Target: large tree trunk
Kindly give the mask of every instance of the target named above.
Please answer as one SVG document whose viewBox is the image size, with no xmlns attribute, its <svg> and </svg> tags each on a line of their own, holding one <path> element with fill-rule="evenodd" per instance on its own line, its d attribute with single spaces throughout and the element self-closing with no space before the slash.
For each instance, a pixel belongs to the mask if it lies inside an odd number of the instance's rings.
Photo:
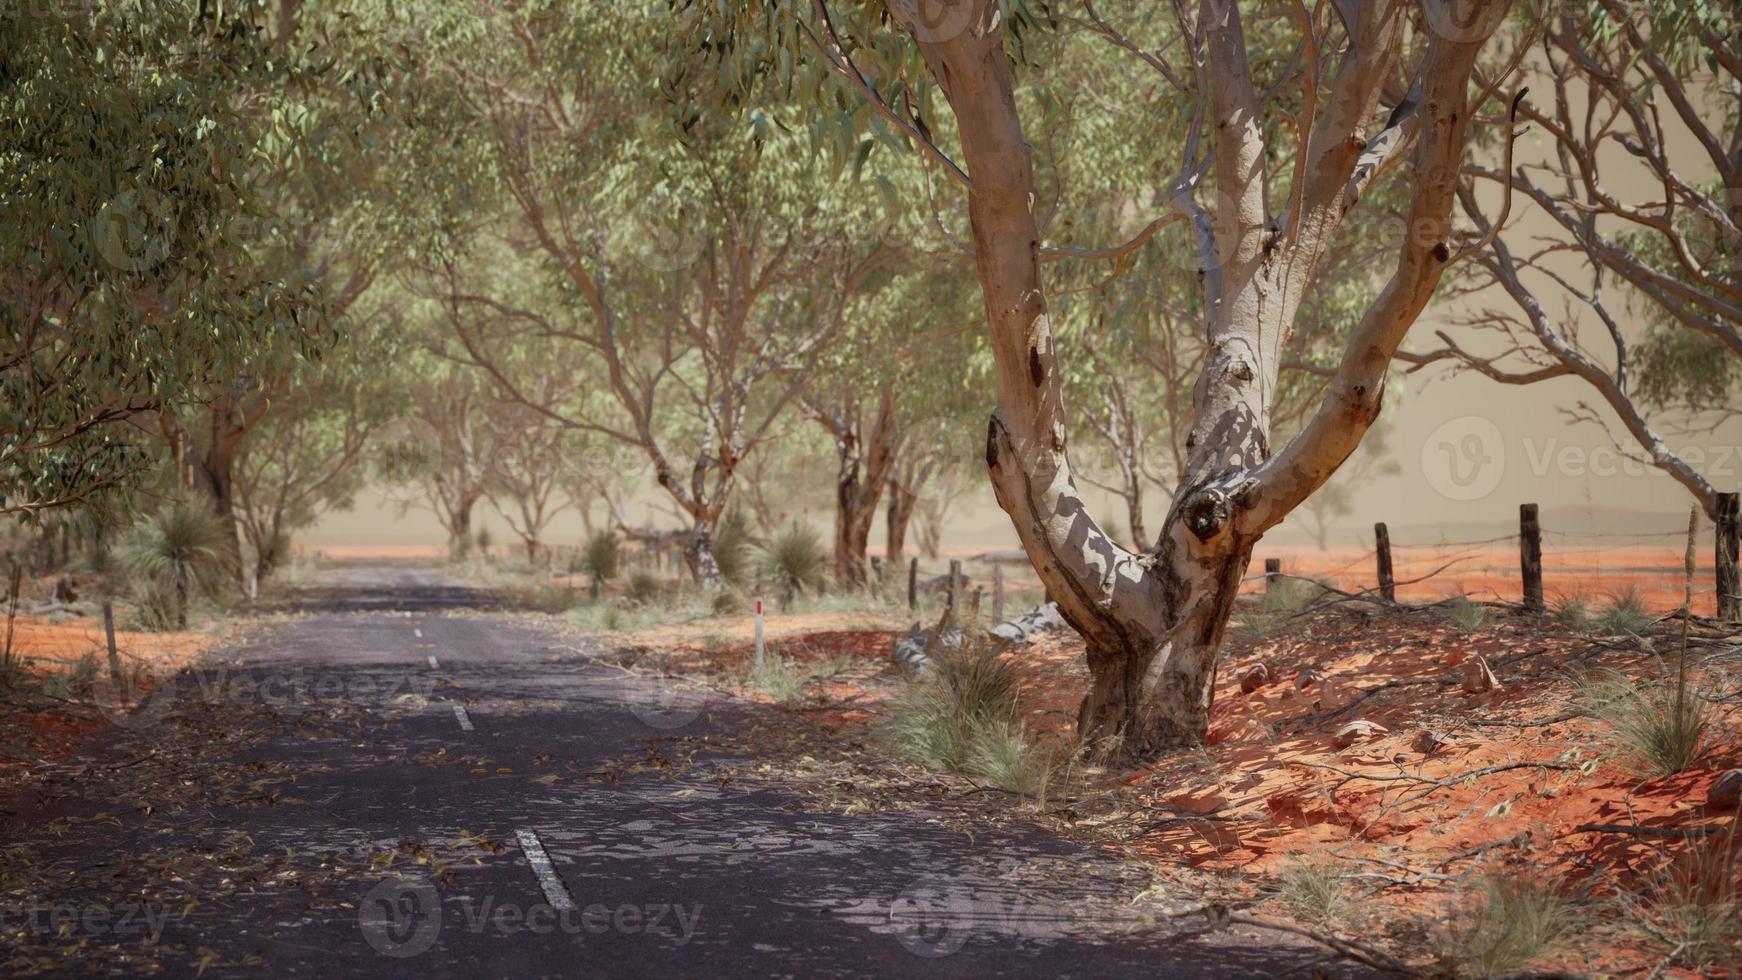
<svg viewBox="0 0 1742 980">
<path fill-rule="evenodd" d="M 994 365 L 998 408 L 988 424 L 986 459 L 994 488 L 1043 584 L 1087 642 L 1092 684 L 1079 713 L 1080 731 L 1092 753 L 1141 757 L 1205 740 L 1220 643 L 1255 543 L 1336 471 L 1377 416 L 1386 371 L 1401 338 L 1429 300 L 1451 255 L 1449 214 L 1461 167 L 1470 77 L 1482 40 L 1430 36 L 1409 95 L 1378 135 L 1362 136 L 1400 59 L 1410 5 L 1393 2 L 1338 6 L 1350 36 L 1322 117 L 1307 122 L 1285 214 L 1268 212 L 1269 162 L 1238 9 L 1233 0 L 1206 0 L 1202 9 L 1211 88 L 1206 110 L 1215 128 L 1215 221 L 1187 195 L 1174 202 L 1197 232 L 1211 347 L 1197 385 L 1184 471 L 1154 552 L 1137 555 L 1112 542 L 1091 517 L 1071 477 L 1058 363 L 1042 279 L 1031 155 L 1017 114 L 997 2 L 977 0 L 969 29 L 939 41 L 920 37 L 918 47 L 953 108 L 970 183 L 969 216 Z M 1283 340 L 1338 223 L 1378 170 L 1413 142 L 1415 170 L 1397 268 L 1358 326 L 1317 413 L 1289 445 L 1273 454 L 1269 441 L 1270 411 Z M 921 0 L 920 19 L 943 15 L 942 0 Z M 1505 12 L 1506 1 L 1478 2 L 1478 13 Z M 1443 16 L 1446 0 L 1423 0 Z"/>
<path fill-rule="evenodd" d="M 694 582 L 698 587 L 710 590 L 718 589 L 725 583 L 713 551 L 714 521 L 697 519 L 683 550 L 684 560 Z"/>
</svg>

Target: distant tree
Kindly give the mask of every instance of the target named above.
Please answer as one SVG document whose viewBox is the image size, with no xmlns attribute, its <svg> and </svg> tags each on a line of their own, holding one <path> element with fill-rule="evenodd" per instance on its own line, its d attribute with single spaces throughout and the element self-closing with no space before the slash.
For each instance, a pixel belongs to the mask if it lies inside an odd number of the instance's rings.
<svg viewBox="0 0 1742 980">
<path fill-rule="evenodd" d="M 647 98 L 650 78 L 667 88 L 683 84 L 669 55 L 669 8 L 663 3 L 635 2 L 583 8 L 554 4 L 450 9 L 426 24 L 434 64 L 417 97 L 449 105 L 452 137 L 430 148 L 442 181 L 465 181 L 442 225 L 442 241 L 425 254 L 423 290 L 441 302 L 460 352 L 489 376 L 499 395 L 532 407 L 555 423 L 622 442 L 644 453 L 658 485 L 691 524 L 684 555 L 696 583 L 720 584 L 710 540 L 731 498 L 738 466 L 770 435 L 844 321 L 844 311 L 858 291 L 873 282 L 888 255 L 873 236 L 853 236 L 852 209 L 828 204 L 831 181 L 809 166 L 814 156 L 804 136 L 773 117 L 730 127 L 675 114 L 671 105 Z M 575 399 L 553 405 L 526 391 L 503 356 L 506 351 L 584 363 L 584 375 L 609 401 Z"/>
<path fill-rule="evenodd" d="M 529 564 L 536 564 L 545 552 L 544 534 L 553 519 L 574 504 L 561 490 L 572 447 L 571 431 L 518 403 L 506 403 L 491 410 L 491 423 L 498 429 L 501 452 L 486 492 L 495 510 L 521 540 Z"/>
<path fill-rule="evenodd" d="M 366 364 L 360 340 L 353 338 L 321 360 L 299 370 L 273 409 L 238 448 L 232 469 L 234 515 L 253 557 L 253 577 L 257 581 L 267 578 L 287 556 L 293 533 L 311 525 L 326 511 L 348 509 L 368 475 L 366 451 L 375 432 L 387 422 L 393 407 L 372 364 Z M 371 335 L 369 356 L 392 357 L 393 344 Z"/>
<path fill-rule="evenodd" d="M 1520 108 L 1547 154 L 1514 167 L 1473 166 L 1474 181 L 1460 188 L 1459 202 L 1470 222 L 1489 239 L 1467 284 L 1472 296 L 1497 285 L 1508 306 L 1493 305 L 1466 319 L 1458 335 L 1439 331 L 1440 346 L 1407 355 L 1418 367 L 1441 362 L 1512 386 L 1566 378 L 1581 381 L 1620 422 L 1625 434 L 1613 433 L 1598 406 L 1584 400 L 1561 411 L 1570 422 L 1601 426 L 1629 456 L 1671 475 L 1714 518 L 1719 490 L 1699 464 L 1664 441 L 1665 424 L 1706 431 L 1735 417 L 1742 402 L 1742 125 L 1742 11 L 1733 3 L 1686 0 L 1633 4 L 1612 0 L 1567 0 L 1544 27 L 1540 57 L 1528 66 L 1550 91 Z M 1495 197 L 1549 218 L 1548 228 L 1510 229 L 1485 215 L 1480 202 Z"/>
</svg>

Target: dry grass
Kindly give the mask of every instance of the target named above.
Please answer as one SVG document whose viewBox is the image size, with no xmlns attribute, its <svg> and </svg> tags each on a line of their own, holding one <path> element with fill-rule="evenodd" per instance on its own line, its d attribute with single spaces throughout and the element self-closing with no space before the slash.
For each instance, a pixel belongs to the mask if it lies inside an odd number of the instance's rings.
<svg viewBox="0 0 1742 980">
<path fill-rule="evenodd" d="M 1639 590 L 1630 586 L 1611 593 L 1607 604 L 1598 612 L 1593 621 L 1595 628 L 1605 635 L 1615 636 L 1640 633 L 1648 629 L 1656 619 Z"/>
<path fill-rule="evenodd" d="M 1447 602 L 1444 608 L 1444 615 L 1447 621 L 1467 633 L 1474 634 L 1480 632 L 1488 626 L 1491 620 L 1491 613 L 1488 607 L 1473 601 L 1465 596 L 1455 596 Z"/>
<path fill-rule="evenodd" d="M 789 703 L 799 699 L 811 675 L 787 658 L 773 654 L 769 654 L 751 663 L 746 679 L 747 686 L 758 693 L 781 703 Z"/>
<path fill-rule="evenodd" d="M 1676 684 L 1643 689 L 1618 671 L 1605 671 L 1585 680 L 1581 694 L 1586 707 L 1602 723 L 1612 751 L 1623 763 L 1644 776 L 1664 776 L 1687 770 L 1704 754 L 1706 735 L 1711 725 L 1711 706 L 1693 690 L 1685 672 L 1678 672 Z"/>
<path fill-rule="evenodd" d="M 1514 873 L 1493 873 L 1482 880 L 1480 898 L 1462 912 L 1464 921 L 1453 926 L 1443 955 L 1463 974 L 1482 977 L 1506 976 L 1518 973 L 1527 966 L 1552 954 L 1579 926 L 1579 911 L 1567 898 L 1546 882 Z"/>
<path fill-rule="evenodd" d="M 887 737 L 897 753 L 933 768 L 973 775 L 998 788 L 1025 795 L 1040 792 L 1047 780 L 1048 765 L 1043 753 L 1026 739 L 1018 710 L 1019 676 L 1014 667 L 983 644 L 969 643 L 960 650 L 934 653 L 932 669 L 895 699 Z"/>
<path fill-rule="evenodd" d="M 1337 922 L 1349 912 L 1353 899 L 1352 891 L 1347 880 L 1330 861 L 1293 860 L 1279 872 L 1273 886 L 1276 901 L 1294 917 L 1311 924 L 1328 924 Z"/>
<path fill-rule="evenodd" d="M 1695 969 L 1716 964 L 1742 962 L 1742 886 L 1739 882 L 1738 854 L 1733 825 L 1731 833 L 1689 850 L 1652 878 L 1640 893 L 1623 893 L 1618 899 L 1626 931 L 1662 951 L 1666 962 Z"/>
</svg>

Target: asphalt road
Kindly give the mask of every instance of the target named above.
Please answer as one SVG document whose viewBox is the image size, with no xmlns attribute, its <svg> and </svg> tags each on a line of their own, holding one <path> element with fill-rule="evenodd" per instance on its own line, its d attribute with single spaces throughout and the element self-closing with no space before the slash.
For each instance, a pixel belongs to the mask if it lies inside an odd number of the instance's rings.
<svg viewBox="0 0 1742 980">
<path fill-rule="evenodd" d="M 587 650 L 483 611 L 489 598 L 419 572 L 358 568 L 305 599 L 308 612 L 267 623 L 193 670 L 111 729 L 98 749 L 0 806 L 0 974 L 24 972 L 323 977 L 798 976 L 1246 977 L 1310 972 L 1322 950 L 1236 929 L 1186 937 L 1199 919 L 1170 920 L 1199 896 L 1143 894 L 1130 866 L 1035 829 L 966 834 L 920 814 L 821 814 L 777 783 L 719 785 L 706 763 L 720 751 L 707 737 L 744 723 L 750 708 L 597 662 Z"/>
</svg>

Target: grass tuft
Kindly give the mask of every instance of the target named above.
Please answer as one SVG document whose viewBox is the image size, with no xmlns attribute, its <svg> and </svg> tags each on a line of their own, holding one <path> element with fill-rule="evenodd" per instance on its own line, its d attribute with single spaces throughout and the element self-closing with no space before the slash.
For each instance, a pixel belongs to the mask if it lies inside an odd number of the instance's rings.
<svg viewBox="0 0 1742 980">
<path fill-rule="evenodd" d="M 769 545 L 764 556 L 765 570 L 778 588 L 789 590 L 795 594 L 820 593 L 826 583 L 828 556 L 817 533 L 807 525 L 793 524 Z"/>
<path fill-rule="evenodd" d="M 734 508 L 726 513 L 720 521 L 715 531 L 712 543 L 713 553 L 722 578 L 728 583 L 739 585 L 745 584 L 751 568 L 752 533 L 748 519 L 740 508 Z"/>
<path fill-rule="evenodd" d="M 614 579 L 621 573 L 621 547 L 617 536 L 608 529 L 600 529 L 591 534 L 585 543 L 582 555 L 582 566 L 587 573 L 602 582 Z"/>
<path fill-rule="evenodd" d="M 1631 633 L 1642 633 L 1656 621 L 1640 592 L 1631 586 L 1610 594 L 1608 602 L 1595 618 L 1594 625 L 1603 635 L 1616 636 Z"/>
<path fill-rule="evenodd" d="M 1041 791 L 1046 783 L 1048 767 L 1042 753 L 1026 740 L 1018 716 L 1019 672 L 984 643 L 970 643 L 958 650 L 936 652 L 931 670 L 896 699 L 887 734 L 896 752 L 932 768 L 972 775 L 1002 789 L 1025 795 Z"/>
<path fill-rule="evenodd" d="M 1570 629 L 1581 630 L 1589 628 L 1592 620 L 1591 601 L 1585 593 L 1577 592 L 1559 595 L 1551 604 L 1550 612 L 1553 622 Z"/>
<path fill-rule="evenodd" d="M 1447 952 L 1463 973 L 1481 977 L 1508 976 L 1551 953 L 1561 941 L 1577 931 L 1579 917 L 1574 904 L 1545 882 L 1530 877 L 1496 872 L 1484 878 L 1480 902 L 1466 912 L 1465 924 L 1453 930 Z"/>
<path fill-rule="evenodd" d="M 747 678 L 747 685 L 756 692 L 782 703 L 790 703 L 799 700 L 810 675 L 793 661 L 776 654 L 768 653 L 758 662 L 752 661 Z"/>
<path fill-rule="evenodd" d="M 1626 930 L 1663 950 L 1668 963 L 1695 969 L 1725 962 L 1742 962 L 1742 885 L 1738 879 L 1738 852 L 1731 834 L 1684 853 L 1651 881 L 1646 890 L 1638 894 L 1624 893 L 1618 897 Z"/>
<path fill-rule="evenodd" d="M 1276 899 L 1287 911 L 1300 920 L 1315 924 L 1334 923 L 1347 912 L 1352 901 L 1351 890 L 1347 881 L 1329 861 L 1296 860 L 1282 869 L 1273 887 Z"/>
<path fill-rule="evenodd" d="M 1467 633 L 1477 633 L 1488 627 L 1491 617 L 1489 608 L 1464 596 L 1455 596 L 1447 602 L 1443 613 L 1447 621 Z"/>
<path fill-rule="evenodd" d="M 629 576 L 626 586 L 626 595 L 633 602 L 644 605 L 655 603 L 660 599 L 664 590 L 658 577 L 648 571 L 636 571 Z"/>
<path fill-rule="evenodd" d="M 1628 766 L 1646 776 L 1670 775 L 1691 767 L 1703 754 L 1705 738 L 1711 723 L 1709 704 L 1690 689 L 1685 674 L 1678 674 L 1677 684 L 1645 691 L 1626 676 L 1611 670 L 1594 675 L 1582 684 L 1581 698 L 1589 712 L 1603 722 L 1614 753 Z"/>
</svg>

